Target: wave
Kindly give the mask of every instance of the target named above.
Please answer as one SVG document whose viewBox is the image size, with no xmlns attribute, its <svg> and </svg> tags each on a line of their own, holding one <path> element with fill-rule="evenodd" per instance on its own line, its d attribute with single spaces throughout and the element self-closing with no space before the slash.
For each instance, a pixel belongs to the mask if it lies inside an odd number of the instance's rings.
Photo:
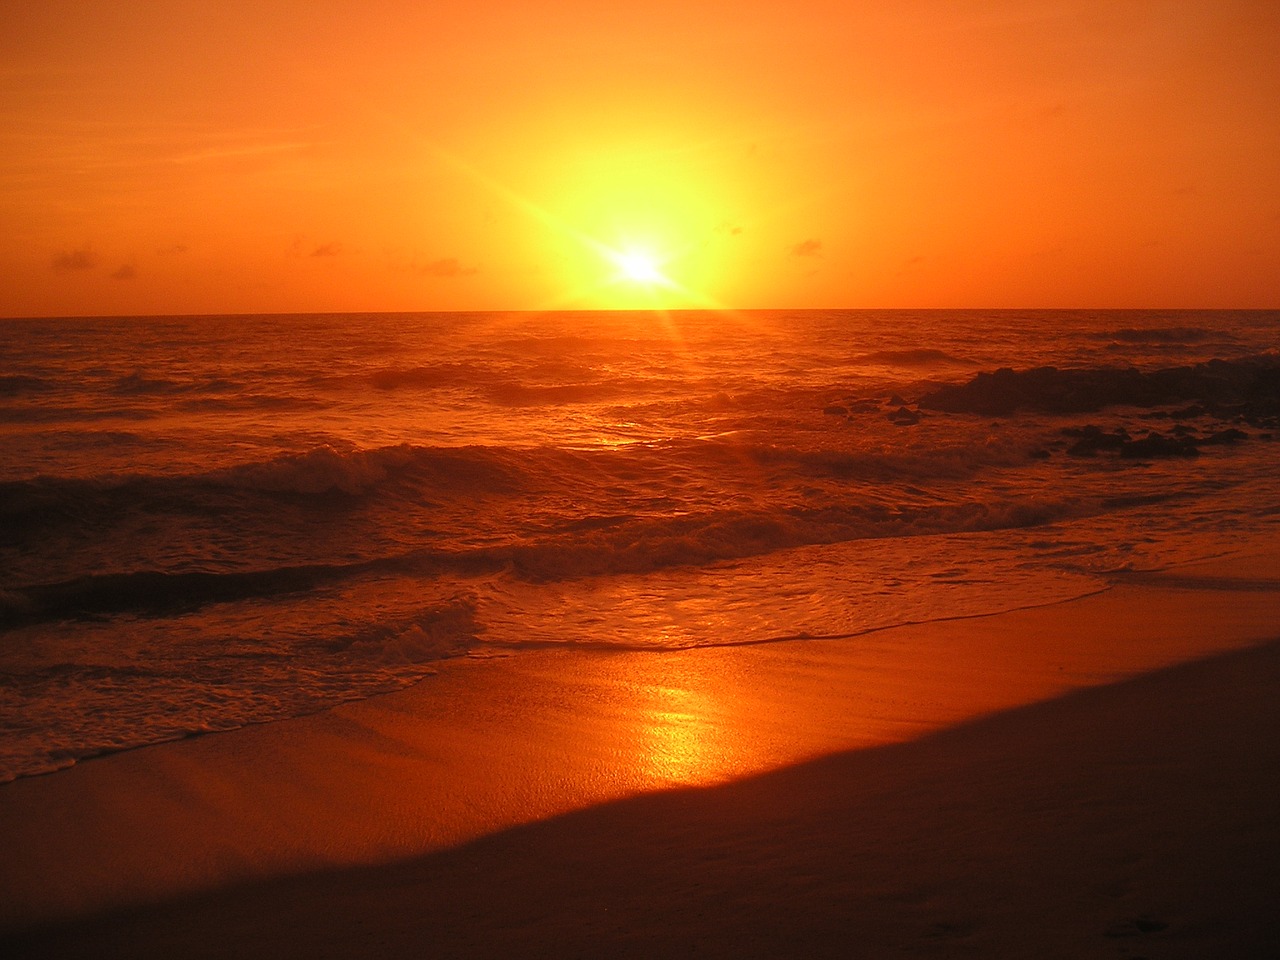
<svg viewBox="0 0 1280 960">
<path fill-rule="evenodd" d="M 1234 361 L 1216 359 L 1200 364 L 1143 372 L 1133 368 L 1096 368 L 1064 369 L 1041 367 L 1019 372 L 1009 368 L 979 373 L 967 384 L 944 387 L 920 399 L 920 407 L 948 412 L 976 413 L 988 416 L 1010 414 L 1025 408 L 1059 415 L 1092 412 L 1111 406 L 1153 407 L 1195 402 L 1202 405 L 1200 412 L 1226 417 L 1239 417 L 1247 422 L 1270 426 L 1280 411 L 1280 355 L 1263 355 Z"/>
<path fill-rule="evenodd" d="M 112 393 L 125 396 L 141 396 L 166 395 L 189 392 L 201 388 L 197 384 L 164 378 L 151 377 L 139 372 L 119 377 L 111 386 Z"/>
<path fill-rule="evenodd" d="M 430 605 L 406 620 L 372 626 L 343 642 L 342 651 L 348 659 L 362 665 L 387 667 L 410 666 L 463 655 L 471 648 L 480 630 L 477 620 L 477 602 L 474 594 L 461 594 Z"/>
<path fill-rule="evenodd" d="M 864 354 L 857 358 L 860 363 L 891 364 L 905 366 L 923 366 L 935 364 L 946 364 L 972 366 L 972 361 L 954 356 L 942 350 L 927 348 L 901 350 L 884 350 Z"/>
<path fill-rule="evenodd" d="M 312 589 L 326 582 L 352 575 L 370 567 L 367 563 L 342 567 L 326 565 L 234 572 L 168 572 L 147 570 L 125 573 L 88 575 L 61 582 L 38 584 L 0 592 L 0 627 L 9 628 L 35 622 L 131 612 L 154 614 L 171 613 L 216 602 L 273 596 Z"/>
<path fill-rule="evenodd" d="M 43 476 L 28 480 L 0 482 L 0 518 L 12 531 L 64 518 L 82 522 L 125 512 L 167 511 L 197 512 L 244 505 L 229 503 L 227 497 L 246 494 L 295 495 L 302 498 L 362 497 L 399 478 L 414 477 L 421 481 L 433 481 L 439 489 L 508 490 L 513 484 L 512 454 L 500 448 L 471 447 L 439 448 L 403 444 L 371 449 L 340 449 L 326 445 L 306 451 L 194 474 L 107 475 L 85 478 Z"/>
<path fill-rule="evenodd" d="M 461 361 L 380 367 L 338 376 L 326 375 L 308 378 L 308 386 L 343 390 L 353 387 L 371 387 L 380 391 L 461 389 L 478 394 L 501 406 L 517 406 L 566 403 L 626 396 L 634 389 L 634 385 L 616 380 L 602 381 L 594 378 L 592 366 L 561 357 L 539 358 L 531 364 L 526 356 L 524 363 L 514 364 L 509 360 L 495 365 Z"/>
<path fill-rule="evenodd" d="M 869 505 L 773 510 L 731 509 L 665 516 L 600 518 L 598 522 L 569 521 L 559 530 L 545 530 L 503 544 L 474 547 L 424 547 L 350 563 L 298 565 L 254 570 L 169 572 L 155 569 L 88 575 L 58 582 L 36 584 L 0 592 L 0 627 L 10 628 L 38 622 L 122 614 L 169 615 L 215 603 L 275 597 L 301 593 L 366 576 L 462 577 L 501 574 L 530 582 L 574 580 L 601 575 L 635 574 L 735 560 L 803 546 L 871 539 L 996 530 L 1034 526 L 1107 508 L 1105 504 L 1063 500 L 1055 501 L 967 502 L 909 508 Z"/>
<path fill-rule="evenodd" d="M 73 581 L 77 573 L 123 575 L 131 568 L 190 578 L 133 586 L 87 581 L 31 600 L 37 610 L 102 610 L 117 586 L 125 597 L 181 595 L 204 599 L 255 595 L 252 579 L 236 580 L 244 569 L 306 569 L 319 582 L 331 566 L 358 574 L 363 564 L 430 548 L 445 552 L 479 544 L 494 549 L 547 538 L 597 536 L 601 532 L 673 530 L 704 517 L 707 526 L 693 540 L 715 540 L 717 524 L 738 525 L 721 538 L 745 540 L 757 516 L 806 528 L 775 538 L 775 546 L 818 541 L 826 521 L 806 521 L 793 505 L 894 504 L 920 498 L 918 485 L 934 480 L 964 481 L 986 470 L 1023 465 L 1029 453 L 1018 441 L 885 447 L 849 451 L 794 449 L 727 436 L 605 448 L 398 445 L 366 449 L 344 449 L 328 446 L 197 473 L 49 477 L 0 482 L 0 524 L 16 554 L 0 586 Z M 534 555 L 467 554 L 483 567 L 510 562 L 544 575 L 557 564 Z M 620 540 L 588 563 L 640 565 L 644 549 Z M 688 549 L 690 557 L 731 557 L 743 548 L 681 546 L 678 532 L 664 550 Z M 263 590 L 283 589 L 301 573 L 279 573 Z M 728 506 L 754 503 L 755 512 L 735 516 Z M 840 538 L 859 536 L 854 528 L 837 523 Z"/>
<path fill-rule="evenodd" d="M 333 493 L 357 496 L 367 493 L 395 474 L 422 460 L 422 448 L 405 444 L 368 450 L 340 450 L 330 446 L 322 446 L 303 453 L 280 456 L 268 461 L 235 466 L 197 478 L 212 486 L 222 486 L 266 492 L 317 495 Z"/>
<path fill-rule="evenodd" d="M 959 444 L 928 449 L 879 449 L 871 451 L 805 450 L 727 437 L 661 441 L 613 449 L 481 446 L 442 447 L 404 444 L 362 449 L 323 445 L 304 451 L 207 471 L 184 474 L 112 474 L 87 478 L 43 476 L 28 480 L 0 481 L 0 519 L 12 527 L 74 514 L 79 521 L 95 513 L 161 509 L 199 511 L 205 506 L 227 506 L 227 496 L 262 494 L 276 497 L 363 499 L 388 490 L 415 497 L 482 492 L 525 496 L 554 491 L 576 495 L 593 483 L 621 490 L 637 483 L 659 484 L 704 474 L 718 480 L 760 478 L 784 479 L 791 475 L 868 480 L 959 476 L 992 464 L 1002 465 L 1022 458 L 1021 453 Z"/>
<path fill-rule="evenodd" d="M 1172 327 L 1140 328 L 1122 328 L 1091 334 L 1092 339 L 1120 342 L 1130 344 L 1192 345 L 1216 340 L 1234 339 L 1220 330 L 1212 330 L 1201 327 L 1176 326 Z"/>
<path fill-rule="evenodd" d="M 27 375 L 5 375 L 0 377 L 0 396 L 17 396 L 22 394 L 43 392 L 53 388 L 53 383 L 43 378 Z"/>
<path fill-rule="evenodd" d="M 575 579 L 601 574 L 635 574 L 686 566 L 697 566 L 761 555 L 803 546 L 885 538 L 986 531 L 1036 526 L 1099 509 L 1100 505 L 1065 501 L 989 503 L 969 502 L 913 508 L 852 506 L 775 511 L 729 510 L 694 515 L 637 519 L 591 530 L 575 529 L 571 535 L 547 538 L 538 542 L 478 551 L 474 558 L 500 564 L 513 575 L 536 582 Z"/>
</svg>

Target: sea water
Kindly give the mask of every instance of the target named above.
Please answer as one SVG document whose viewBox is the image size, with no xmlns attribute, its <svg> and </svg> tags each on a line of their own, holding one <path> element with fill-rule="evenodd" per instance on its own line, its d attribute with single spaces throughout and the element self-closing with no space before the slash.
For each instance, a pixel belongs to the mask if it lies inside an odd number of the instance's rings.
<svg viewBox="0 0 1280 960">
<path fill-rule="evenodd" d="M 1132 571 L 1158 569 L 1276 535 L 1280 505 L 1278 312 L 757 311 L 745 312 L 329 315 L 5 320 L 0 331 L 0 780 L 45 772 L 103 752 L 301 714 L 431 679 L 432 665 L 445 658 L 512 656 L 541 647 L 649 651 L 857 636 L 893 624 L 989 613 L 1094 593 Z"/>
</svg>

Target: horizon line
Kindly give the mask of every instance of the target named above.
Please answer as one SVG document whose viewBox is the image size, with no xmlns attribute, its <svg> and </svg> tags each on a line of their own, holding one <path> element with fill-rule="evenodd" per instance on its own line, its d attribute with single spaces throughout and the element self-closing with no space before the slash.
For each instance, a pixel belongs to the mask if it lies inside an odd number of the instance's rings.
<svg viewBox="0 0 1280 960">
<path fill-rule="evenodd" d="M 403 316 L 426 315 L 446 316 L 522 314 L 526 315 L 595 314 L 692 314 L 788 312 L 803 313 L 838 312 L 863 313 L 975 313 L 1075 313 L 1086 312 L 1109 313 L 1185 313 L 1280 312 L 1280 306 L 1255 307 L 1223 306 L 1173 307 L 1169 306 L 1115 307 L 1094 306 L 1054 307 L 997 307 L 993 306 L 911 307 L 754 307 L 732 308 L 696 307 L 662 308 L 657 307 L 548 309 L 544 308 L 504 308 L 393 310 L 340 310 L 246 311 L 233 312 L 203 311 L 172 313 L 50 314 L 1 315 L 0 322 L 40 320 L 211 319 L 257 317 L 261 318 L 366 316 Z"/>
</svg>

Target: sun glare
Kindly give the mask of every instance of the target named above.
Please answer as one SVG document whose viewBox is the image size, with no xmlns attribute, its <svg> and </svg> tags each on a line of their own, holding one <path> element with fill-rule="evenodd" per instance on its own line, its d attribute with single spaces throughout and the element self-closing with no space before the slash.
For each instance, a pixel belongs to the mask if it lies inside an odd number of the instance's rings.
<svg viewBox="0 0 1280 960">
<path fill-rule="evenodd" d="M 670 285 L 671 281 L 664 275 L 656 258 L 646 252 L 630 250 L 613 253 L 613 259 L 619 270 L 621 279 L 644 285 Z"/>
</svg>

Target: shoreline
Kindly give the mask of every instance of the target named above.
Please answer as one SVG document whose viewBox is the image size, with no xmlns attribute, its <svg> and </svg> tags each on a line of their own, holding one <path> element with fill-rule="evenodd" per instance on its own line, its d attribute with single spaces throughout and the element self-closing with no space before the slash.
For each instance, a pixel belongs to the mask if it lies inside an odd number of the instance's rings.
<svg viewBox="0 0 1280 960">
<path fill-rule="evenodd" d="M 1280 792 L 1280 640 L 990 715 L 907 742 L 835 754 L 728 783 L 638 795 L 524 825 L 399 863 L 325 871 L 252 883 L 81 922 L 32 929 L 9 939 L 10 957 L 415 957 L 644 957 L 694 952 L 704 957 L 1078 956 L 1270 956 L 1280 945 L 1274 902 L 1280 891 L 1280 828 L 1273 815 Z M 1205 718 L 1202 724 L 1179 723 L 1188 711 Z"/>
<path fill-rule="evenodd" d="M 897 627 L 856 638 L 646 654 L 581 655 L 559 650 L 450 665 L 427 684 L 305 717 L 104 756 L 59 772 L 0 785 L 0 842 L 9 854 L 0 876 L 0 930 L 56 939 L 79 919 L 141 909 L 175 922 L 190 905 L 275 883 L 304 888 L 347 869 L 391 871 L 454 856 L 527 830 L 559 830 L 568 817 L 605 815 L 619 805 L 709 796 L 817 764 L 867 762 L 899 743 L 904 751 L 1019 712 L 1072 700 L 1072 692 L 1194 661 L 1186 670 L 1217 670 L 1215 654 L 1252 647 L 1265 663 L 1280 631 L 1280 558 L 1271 554 L 1228 558 L 1174 569 L 1165 584 L 1152 576 L 1083 598 L 985 617 Z M 1169 717 L 1170 705 L 1148 704 L 1154 715 Z"/>
<path fill-rule="evenodd" d="M 210 736 L 233 734 L 245 729 L 300 720 L 347 706 L 398 694 L 424 683 L 428 683 L 441 671 L 461 662 L 471 662 L 527 656 L 531 653 L 568 651 L 577 654 L 585 649 L 579 644 L 554 645 L 549 644 L 542 647 L 528 647 L 517 650 L 475 655 L 467 653 L 428 662 L 429 671 L 403 687 L 323 705 L 302 713 L 268 719 L 247 721 L 238 726 L 190 731 L 167 739 L 102 749 L 97 752 L 75 757 L 60 766 L 17 775 L 0 782 L 0 791 L 9 783 L 54 775 L 75 767 L 124 754 Z M 844 633 L 820 634 L 799 634 L 738 641 L 703 642 L 683 647 L 644 647 L 619 645 L 611 648 L 591 647 L 591 655 L 610 656 L 621 654 L 661 655 L 680 654 L 705 649 L 737 649 L 778 644 L 853 641 L 882 632 L 966 620 L 983 620 L 1009 613 L 1067 604 L 1108 592 L 1116 587 L 1114 582 L 1081 593 L 1056 599 L 1038 601 L 984 613 L 963 613 L 926 620 L 905 620 L 900 622 L 874 625 Z M 1223 578 L 1223 589 L 1267 590 L 1271 587 L 1271 581 L 1246 582 Z M 1142 583 L 1143 574 L 1125 575 L 1126 582 Z M 1230 586 L 1237 583 L 1247 584 L 1243 586 Z"/>
</svg>

